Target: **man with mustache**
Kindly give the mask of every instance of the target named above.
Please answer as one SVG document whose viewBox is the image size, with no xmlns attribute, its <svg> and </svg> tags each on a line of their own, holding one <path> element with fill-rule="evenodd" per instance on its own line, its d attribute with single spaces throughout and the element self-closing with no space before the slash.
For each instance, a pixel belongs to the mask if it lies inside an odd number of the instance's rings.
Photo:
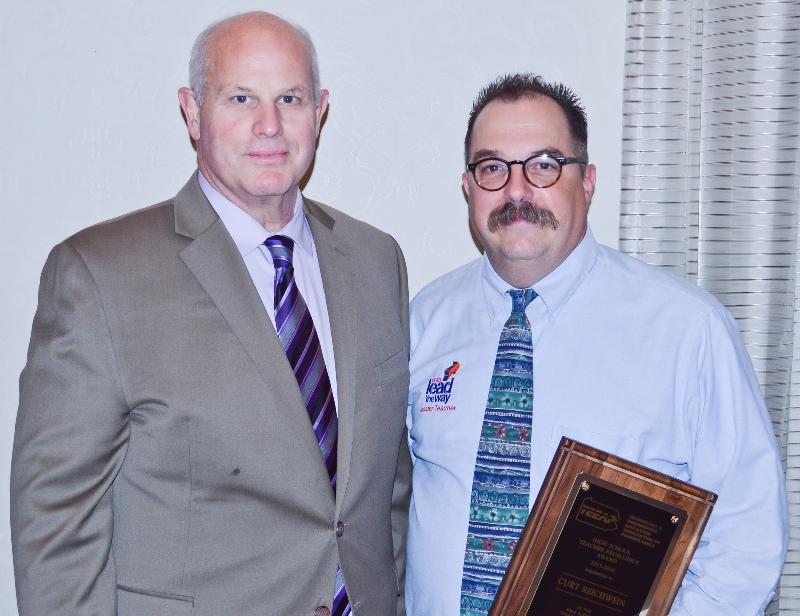
<svg viewBox="0 0 800 616">
<path fill-rule="evenodd" d="M 588 160 L 586 116 L 578 98 L 564 85 L 547 83 L 530 73 L 501 77 L 481 91 L 470 114 L 465 141 L 466 171 L 461 175 L 473 233 L 485 255 L 434 281 L 411 302 L 411 375 L 408 421 L 414 466 L 407 563 L 407 608 L 410 615 L 486 615 L 561 437 L 567 436 L 717 493 L 718 501 L 671 612 L 675 615 L 759 614 L 772 596 L 785 555 L 787 514 L 782 470 L 773 433 L 756 378 L 732 317 L 715 299 L 697 287 L 595 242 L 586 222 L 597 171 Z"/>
</svg>

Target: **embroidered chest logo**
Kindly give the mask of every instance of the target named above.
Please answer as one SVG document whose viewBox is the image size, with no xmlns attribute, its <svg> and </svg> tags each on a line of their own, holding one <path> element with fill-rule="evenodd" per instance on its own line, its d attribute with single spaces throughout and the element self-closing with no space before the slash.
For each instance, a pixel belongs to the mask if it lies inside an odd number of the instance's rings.
<svg viewBox="0 0 800 616">
<path fill-rule="evenodd" d="M 449 367 L 444 370 L 443 376 L 439 377 L 434 377 L 429 380 L 425 393 L 425 398 L 424 405 L 420 408 L 420 412 L 450 412 L 455 411 L 455 405 L 449 403 L 452 395 L 455 382 L 455 376 L 461 366 L 460 362 L 454 361 Z"/>
</svg>

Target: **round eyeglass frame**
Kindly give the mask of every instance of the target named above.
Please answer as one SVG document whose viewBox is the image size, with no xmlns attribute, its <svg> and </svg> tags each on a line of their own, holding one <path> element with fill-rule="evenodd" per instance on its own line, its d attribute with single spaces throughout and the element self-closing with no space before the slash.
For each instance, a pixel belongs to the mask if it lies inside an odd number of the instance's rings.
<svg viewBox="0 0 800 616">
<path fill-rule="evenodd" d="M 560 156 L 544 152 L 533 155 L 524 160 L 515 160 L 509 161 L 496 157 L 486 157 L 467 165 L 467 170 L 470 171 L 475 182 L 481 189 L 492 192 L 502 190 L 508 183 L 511 177 L 511 171 L 512 165 L 518 164 L 522 166 L 523 175 L 528 183 L 537 188 L 547 188 L 553 185 L 559 180 L 563 170 L 563 166 L 569 164 L 586 164 L 589 162 L 580 158 Z M 505 165 L 508 171 L 506 177 L 505 182 L 497 188 L 487 188 L 480 184 L 475 171 L 478 165 L 487 161 L 496 161 Z M 547 184 L 538 184 L 531 180 L 527 171 L 527 164 L 534 159 L 542 159 L 542 158 L 554 161 L 558 163 L 558 173 L 553 181 Z"/>
</svg>

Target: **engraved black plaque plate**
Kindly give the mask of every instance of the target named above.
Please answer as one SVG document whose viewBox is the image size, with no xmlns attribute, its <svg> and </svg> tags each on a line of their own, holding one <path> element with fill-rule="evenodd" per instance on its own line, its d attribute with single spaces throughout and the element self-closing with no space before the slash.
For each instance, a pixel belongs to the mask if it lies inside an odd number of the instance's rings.
<svg viewBox="0 0 800 616">
<path fill-rule="evenodd" d="M 645 605 L 671 546 L 677 537 L 686 517 L 686 512 L 667 504 L 588 475 L 580 474 L 576 479 L 570 496 L 572 504 L 560 521 L 561 527 L 557 542 L 546 556 L 548 560 L 527 612 L 527 616 L 616 616 L 639 615 Z"/>
</svg>

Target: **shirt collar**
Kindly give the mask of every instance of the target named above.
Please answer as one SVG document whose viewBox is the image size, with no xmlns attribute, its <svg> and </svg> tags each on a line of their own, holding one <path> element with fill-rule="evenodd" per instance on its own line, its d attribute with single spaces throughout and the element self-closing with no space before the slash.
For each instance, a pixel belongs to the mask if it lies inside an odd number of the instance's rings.
<svg viewBox="0 0 800 616">
<path fill-rule="evenodd" d="M 279 234 L 290 237 L 300 249 L 313 257 L 315 253 L 313 238 L 304 213 L 302 195 L 298 189 L 292 218 L 286 226 L 277 232 L 271 232 L 264 229 L 258 222 L 242 209 L 233 203 L 214 188 L 198 169 L 198 179 L 201 188 L 213 208 L 221 219 L 242 257 L 246 256 L 259 248 L 268 237 Z"/>
<path fill-rule="evenodd" d="M 536 302 L 540 299 L 549 318 L 554 319 L 560 310 L 580 285 L 596 261 L 598 249 L 597 244 L 588 226 L 584 237 L 568 256 L 558 267 L 533 286 L 538 296 Z M 510 311 L 510 298 L 506 293 L 512 287 L 497 274 L 490 263 L 488 257 L 484 253 L 482 268 L 482 282 L 485 304 L 491 321 L 499 318 L 506 319 Z"/>
</svg>

